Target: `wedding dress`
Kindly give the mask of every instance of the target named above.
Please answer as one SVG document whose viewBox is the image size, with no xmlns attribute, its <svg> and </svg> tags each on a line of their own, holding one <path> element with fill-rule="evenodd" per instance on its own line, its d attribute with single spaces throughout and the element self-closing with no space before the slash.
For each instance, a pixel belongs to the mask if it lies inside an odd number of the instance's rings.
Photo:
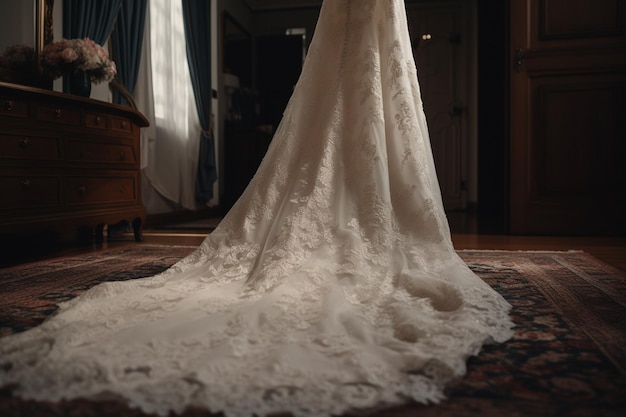
<svg viewBox="0 0 626 417">
<path fill-rule="evenodd" d="M 243 196 L 196 251 L 159 275 L 137 280 L 101 284 L 61 306 L 59 313 L 34 329 L 0 339 L 0 385 L 14 384 L 16 396 L 51 401 L 80 397 L 95 398 L 116 396 L 145 411 L 166 415 L 192 406 L 223 412 L 230 417 L 290 412 L 295 416 L 326 416 L 416 401 L 426 403 L 442 400 L 445 384 L 464 374 L 468 356 L 477 354 L 485 342 L 503 342 L 511 336 L 510 304 L 469 270 L 453 249 L 439 191 L 407 27 L 403 0 L 325 0 L 302 74 L 265 159 Z"/>
</svg>

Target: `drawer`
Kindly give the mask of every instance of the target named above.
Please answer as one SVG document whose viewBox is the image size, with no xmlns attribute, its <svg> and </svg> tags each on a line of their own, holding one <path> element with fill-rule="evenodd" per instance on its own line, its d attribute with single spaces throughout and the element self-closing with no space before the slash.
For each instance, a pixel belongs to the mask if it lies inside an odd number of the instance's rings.
<svg viewBox="0 0 626 417">
<path fill-rule="evenodd" d="M 81 125 L 81 115 L 79 110 L 53 106 L 41 105 L 37 105 L 35 115 L 37 120 L 51 122 L 56 122 L 68 125 Z"/>
<path fill-rule="evenodd" d="M 0 177 L 0 208 L 3 209 L 11 209 L 54 206 L 59 204 L 59 178 L 54 176 L 15 176 L 13 177 Z"/>
<path fill-rule="evenodd" d="M 0 97 L 0 116 L 16 117 L 23 118 L 28 118 L 28 102 L 24 100 L 2 97 Z"/>
<path fill-rule="evenodd" d="M 68 145 L 66 156 L 67 160 L 75 161 L 96 162 L 135 164 L 137 161 L 137 156 L 134 147 L 129 144 L 102 143 L 71 140 Z"/>
<path fill-rule="evenodd" d="M 117 131 L 132 132 L 132 124 L 130 120 L 125 118 L 115 117 L 111 117 L 111 127 L 112 129 Z"/>
<path fill-rule="evenodd" d="M 54 160 L 60 160 L 60 139 L 58 138 L 27 135 L 5 134 L 0 134 L 0 158 L 21 159 Z"/>
<path fill-rule="evenodd" d="M 69 205 L 84 204 L 130 202 L 136 200 L 136 176 L 103 176 L 101 177 L 66 177 L 64 183 L 65 202 Z"/>
<path fill-rule="evenodd" d="M 107 116 L 105 115 L 93 113 L 85 113 L 85 126 L 90 128 L 97 129 L 103 129 L 103 130 L 107 129 Z"/>
</svg>

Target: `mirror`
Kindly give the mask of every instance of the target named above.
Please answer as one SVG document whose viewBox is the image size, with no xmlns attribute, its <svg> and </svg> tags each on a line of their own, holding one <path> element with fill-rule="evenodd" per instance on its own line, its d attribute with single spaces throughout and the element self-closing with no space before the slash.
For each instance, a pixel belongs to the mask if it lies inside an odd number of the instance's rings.
<svg viewBox="0 0 626 417">
<path fill-rule="evenodd" d="M 38 60 L 39 53 L 45 45 L 53 41 L 53 16 L 54 0 L 3 0 L 3 12 L 0 16 L 0 81 L 36 86 L 42 86 L 43 81 L 39 75 L 40 70 Z"/>
</svg>

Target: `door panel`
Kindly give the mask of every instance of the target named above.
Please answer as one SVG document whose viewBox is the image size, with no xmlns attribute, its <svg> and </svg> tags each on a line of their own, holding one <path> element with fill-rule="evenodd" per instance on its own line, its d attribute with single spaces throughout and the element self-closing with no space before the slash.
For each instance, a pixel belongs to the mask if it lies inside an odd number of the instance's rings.
<svg viewBox="0 0 626 417">
<path fill-rule="evenodd" d="M 623 163 L 626 152 L 625 140 L 626 98 L 626 35 L 622 1 L 564 0 L 511 0 L 511 101 L 510 105 L 511 163 L 511 232 L 518 234 L 626 234 L 626 186 L 626 170 Z"/>
<path fill-rule="evenodd" d="M 587 44 L 598 40 L 601 44 L 604 40 L 623 34 L 623 20 L 620 15 L 623 11 L 623 0 L 542 0 L 532 5 L 537 9 L 533 12 L 540 18 L 535 22 L 540 29 L 533 34 L 538 37 L 539 44 L 550 40 L 583 39 Z"/>
</svg>

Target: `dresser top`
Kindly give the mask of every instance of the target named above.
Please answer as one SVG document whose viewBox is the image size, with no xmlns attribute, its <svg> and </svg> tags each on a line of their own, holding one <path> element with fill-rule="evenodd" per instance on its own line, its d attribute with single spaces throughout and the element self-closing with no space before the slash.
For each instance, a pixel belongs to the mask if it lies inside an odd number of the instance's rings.
<svg viewBox="0 0 626 417">
<path fill-rule="evenodd" d="M 33 100 L 42 103 L 47 103 L 71 107 L 75 107 L 91 111 L 112 114 L 131 119 L 138 127 L 145 127 L 149 125 L 148 121 L 142 113 L 130 107 L 106 102 L 102 101 L 44 89 L 3 82 L 0 82 L 0 97 L 22 98 L 30 101 Z"/>
</svg>

